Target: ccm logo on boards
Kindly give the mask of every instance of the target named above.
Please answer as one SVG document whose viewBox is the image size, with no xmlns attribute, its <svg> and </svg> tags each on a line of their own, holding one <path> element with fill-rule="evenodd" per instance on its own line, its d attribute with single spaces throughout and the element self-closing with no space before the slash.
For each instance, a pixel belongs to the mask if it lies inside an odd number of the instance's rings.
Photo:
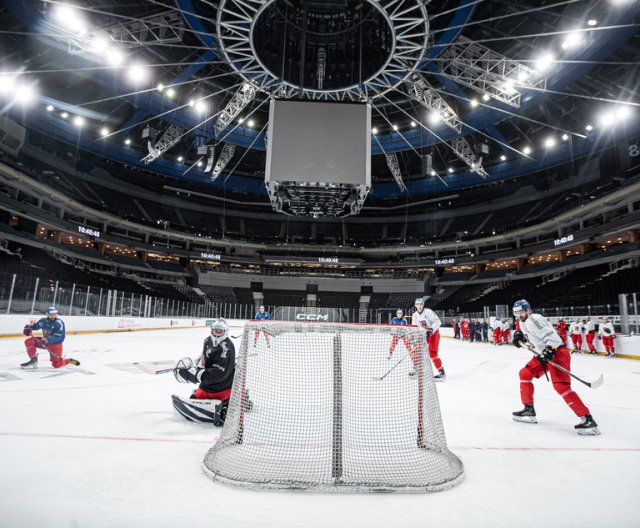
<svg viewBox="0 0 640 528">
<path fill-rule="evenodd" d="M 328 313 L 327 315 L 315 314 L 308 314 L 300 313 L 295 315 L 296 319 L 296 320 L 319 321 L 328 321 Z"/>
</svg>

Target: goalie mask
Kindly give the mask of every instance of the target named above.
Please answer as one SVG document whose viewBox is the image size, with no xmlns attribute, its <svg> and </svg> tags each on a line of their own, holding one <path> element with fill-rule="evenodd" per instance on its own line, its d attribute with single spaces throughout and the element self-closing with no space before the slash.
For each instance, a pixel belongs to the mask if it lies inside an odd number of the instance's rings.
<svg viewBox="0 0 640 528">
<path fill-rule="evenodd" d="M 218 345 L 228 337 L 229 328 L 226 322 L 222 319 L 215 320 L 211 326 L 211 335 L 213 343 L 216 347 Z"/>
</svg>

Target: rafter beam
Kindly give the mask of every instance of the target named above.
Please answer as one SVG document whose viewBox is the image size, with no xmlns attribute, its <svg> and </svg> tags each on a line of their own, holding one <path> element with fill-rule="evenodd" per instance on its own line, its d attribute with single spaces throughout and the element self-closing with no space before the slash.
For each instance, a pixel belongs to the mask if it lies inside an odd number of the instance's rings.
<svg viewBox="0 0 640 528">
<path fill-rule="evenodd" d="M 460 159 L 466 164 L 475 172 L 482 177 L 485 178 L 489 175 L 482 166 L 482 158 L 477 158 L 472 149 L 464 137 L 460 136 L 445 142 Z"/>
<path fill-rule="evenodd" d="M 257 90 L 253 84 L 247 82 L 242 85 L 231 100 L 221 112 L 214 125 L 215 133 L 217 137 L 233 120 L 255 97 Z"/>
<path fill-rule="evenodd" d="M 403 181 L 396 153 L 392 153 L 390 154 L 386 154 L 386 158 L 387 164 L 398 186 L 402 192 L 406 191 L 406 187 Z"/>
<path fill-rule="evenodd" d="M 520 107 L 521 97 L 521 91 L 530 88 L 545 89 L 546 81 L 534 70 L 514 60 L 508 58 L 480 44 L 476 43 L 465 37 L 460 37 L 457 42 L 447 47 L 442 55 L 443 60 L 441 65 L 442 73 L 448 76 L 454 81 L 470 88 L 480 93 L 489 95 L 494 99 L 516 107 Z"/>
<path fill-rule="evenodd" d="M 442 121 L 452 129 L 459 133 L 462 131 L 462 123 L 451 106 L 437 92 L 429 83 L 418 74 L 415 74 L 405 81 L 407 92 L 411 98 L 419 103 L 432 113 L 437 113 Z"/>
<path fill-rule="evenodd" d="M 161 44 L 178 43 L 182 42 L 185 30 L 184 21 L 179 12 L 169 10 L 136 20 L 119 20 L 113 24 L 99 30 L 88 33 L 80 37 L 69 38 L 68 47 L 68 53 L 76 55 L 99 51 L 96 46 L 105 40 L 122 48 L 127 48 Z"/>
<path fill-rule="evenodd" d="M 148 141 L 148 146 L 149 154 L 142 159 L 142 161 L 146 166 L 160 157 L 178 143 L 186 131 L 178 126 L 171 124 L 165 131 L 158 141 L 153 145 L 151 141 Z"/>
<path fill-rule="evenodd" d="M 215 181 L 217 178 L 232 159 L 235 152 L 236 146 L 235 144 L 225 143 L 223 147 L 222 151 L 218 159 L 213 168 L 211 175 L 211 181 Z"/>
</svg>

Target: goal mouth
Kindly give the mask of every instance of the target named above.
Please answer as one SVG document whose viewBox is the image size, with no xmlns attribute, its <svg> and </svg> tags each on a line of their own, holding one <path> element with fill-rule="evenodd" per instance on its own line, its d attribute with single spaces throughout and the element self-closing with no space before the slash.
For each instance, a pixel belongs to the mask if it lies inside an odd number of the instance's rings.
<svg viewBox="0 0 640 528">
<path fill-rule="evenodd" d="M 417 327 L 261 321 L 247 323 L 240 348 L 231 399 L 225 423 L 219 441 L 206 453 L 203 471 L 214 480 L 240 487 L 256 489 L 285 489 L 344 492 L 399 492 L 420 493 L 444 490 L 463 480 L 463 463 L 447 447 L 424 331 Z"/>
</svg>

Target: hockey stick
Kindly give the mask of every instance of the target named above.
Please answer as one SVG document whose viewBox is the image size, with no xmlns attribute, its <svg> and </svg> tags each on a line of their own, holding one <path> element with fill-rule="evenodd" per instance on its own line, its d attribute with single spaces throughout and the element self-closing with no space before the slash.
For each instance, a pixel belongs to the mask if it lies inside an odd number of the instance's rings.
<svg viewBox="0 0 640 528">
<path fill-rule="evenodd" d="M 567 374 L 578 381 L 591 388 L 596 389 L 600 387 L 603 384 L 604 380 L 602 373 L 594 382 L 589 382 L 582 379 L 571 372 L 552 361 L 547 361 L 547 365 L 548 364 L 563 372 Z M 534 349 L 530 343 L 524 343 L 527 348 L 536 356 L 541 357 L 542 355 Z"/>
<path fill-rule="evenodd" d="M 389 369 L 385 374 L 380 377 L 374 376 L 375 381 L 376 380 L 381 381 L 389 374 L 401 363 L 409 356 L 411 352 L 407 351 L 404 356 Z"/>
</svg>

